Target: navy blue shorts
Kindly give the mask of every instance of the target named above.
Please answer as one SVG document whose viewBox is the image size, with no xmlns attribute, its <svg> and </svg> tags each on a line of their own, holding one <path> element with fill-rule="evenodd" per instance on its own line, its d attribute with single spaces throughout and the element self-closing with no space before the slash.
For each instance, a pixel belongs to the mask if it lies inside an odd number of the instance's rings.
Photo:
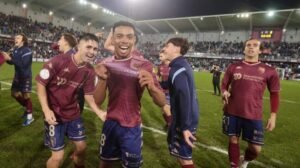
<svg viewBox="0 0 300 168">
<path fill-rule="evenodd" d="M 12 85 L 11 90 L 16 92 L 20 92 L 24 93 L 31 92 L 32 86 L 32 82 L 31 78 L 27 78 L 29 79 L 17 80 L 19 79 L 14 79 Z"/>
<path fill-rule="evenodd" d="M 182 132 L 179 128 L 170 128 L 168 132 L 168 136 L 167 141 L 168 139 L 168 145 L 169 151 L 171 155 L 184 160 L 192 160 L 192 147 L 190 147 L 185 141 Z M 192 131 L 191 131 L 194 136 L 196 135 L 196 129 Z M 192 142 L 194 141 L 192 140 L 191 140 Z"/>
<path fill-rule="evenodd" d="M 70 140 L 75 141 L 81 141 L 85 140 L 86 136 L 85 134 L 85 130 L 82 119 L 80 118 L 75 120 L 67 122 L 61 123 L 56 124 L 58 125 L 49 125 L 46 121 L 45 124 L 45 137 L 44 141 L 45 145 L 49 147 L 52 151 L 58 151 L 63 149 L 65 145 L 65 144 L 64 140 L 66 135 Z"/>
<path fill-rule="evenodd" d="M 259 145 L 263 145 L 264 143 L 264 131 L 263 124 L 262 120 L 252 120 L 226 114 L 224 114 L 222 128 L 223 126 L 223 133 L 229 136 L 235 136 L 240 137 L 240 136 L 242 132 L 242 139 L 250 143 L 256 144 Z"/>
<path fill-rule="evenodd" d="M 100 143 L 100 156 L 101 160 L 108 161 L 112 161 L 121 160 L 123 167 L 130 168 L 137 168 L 141 167 L 143 161 L 141 152 L 142 146 L 142 130 L 141 125 L 131 128 L 127 127 L 123 127 L 116 121 L 110 120 L 106 120 L 103 127 Z"/>
</svg>

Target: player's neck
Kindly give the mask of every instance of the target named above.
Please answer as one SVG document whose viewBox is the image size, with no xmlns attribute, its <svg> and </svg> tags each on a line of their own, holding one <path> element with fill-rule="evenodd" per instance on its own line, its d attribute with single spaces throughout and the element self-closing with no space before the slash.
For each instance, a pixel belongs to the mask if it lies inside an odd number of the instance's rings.
<svg viewBox="0 0 300 168">
<path fill-rule="evenodd" d="M 73 48 L 69 47 L 66 47 L 64 50 L 64 54 L 71 50 Z"/>
<path fill-rule="evenodd" d="M 258 57 L 253 57 L 245 56 L 245 57 L 244 61 L 248 63 L 257 63 L 258 61 Z"/>
<path fill-rule="evenodd" d="M 83 61 L 78 53 L 77 53 L 74 55 L 71 56 L 73 57 L 75 62 L 77 65 L 82 65 L 86 63 Z"/>
</svg>

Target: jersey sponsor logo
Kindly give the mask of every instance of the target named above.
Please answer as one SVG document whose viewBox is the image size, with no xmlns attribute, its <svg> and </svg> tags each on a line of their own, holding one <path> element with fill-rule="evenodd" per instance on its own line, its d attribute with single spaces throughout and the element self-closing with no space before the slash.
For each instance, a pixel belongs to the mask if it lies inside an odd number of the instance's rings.
<svg viewBox="0 0 300 168">
<path fill-rule="evenodd" d="M 50 73 L 48 69 L 42 69 L 39 74 L 41 78 L 45 80 L 49 79 L 50 75 Z"/>
<path fill-rule="evenodd" d="M 259 66 L 258 71 L 260 74 L 264 74 L 265 70 L 266 71 L 264 67 L 260 67 Z"/>
<path fill-rule="evenodd" d="M 235 73 L 233 74 L 234 80 L 238 80 L 242 78 L 242 74 L 240 73 Z"/>
<path fill-rule="evenodd" d="M 242 69 L 242 67 L 241 66 L 237 66 L 236 69 Z"/>
<path fill-rule="evenodd" d="M 64 70 L 62 71 L 66 72 L 70 72 L 69 68 L 64 68 Z"/>
<path fill-rule="evenodd" d="M 57 84 L 58 86 L 63 85 L 67 83 L 67 79 L 65 78 L 57 77 Z"/>
</svg>

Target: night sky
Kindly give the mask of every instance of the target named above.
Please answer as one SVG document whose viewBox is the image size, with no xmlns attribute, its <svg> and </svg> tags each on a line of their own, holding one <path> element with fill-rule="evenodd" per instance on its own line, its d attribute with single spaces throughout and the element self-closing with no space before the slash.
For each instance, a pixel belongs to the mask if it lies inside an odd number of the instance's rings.
<svg viewBox="0 0 300 168">
<path fill-rule="evenodd" d="M 250 11 L 259 11 L 273 9 L 283 9 L 300 8 L 300 1 L 294 0 L 229 0 L 167 0 L 98 0 L 101 6 L 102 6 L 116 12 L 134 19 L 137 20 L 144 20 L 153 19 L 170 18 L 192 16 L 198 16 L 220 14 L 224 14 L 241 12 Z"/>
</svg>

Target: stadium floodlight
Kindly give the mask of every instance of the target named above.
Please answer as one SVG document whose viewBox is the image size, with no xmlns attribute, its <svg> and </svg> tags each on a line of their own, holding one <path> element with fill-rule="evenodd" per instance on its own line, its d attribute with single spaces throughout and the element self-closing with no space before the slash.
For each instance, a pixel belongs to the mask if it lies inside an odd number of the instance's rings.
<svg viewBox="0 0 300 168">
<path fill-rule="evenodd" d="M 225 33 L 223 29 L 220 34 L 223 35 Z"/>
<path fill-rule="evenodd" d="M 87 22 L 89 23 L 86 25 L 90 26 L 91 24 L 91 22 Z"/>
<path fill-rule="evenodd" d="M 275 11 L 272 10 L 267 12 L 267 16 L 270 17 L 274 16 L 275 12 Z"/>
<path fill-rule="evenodd" d="M 83 5 L 87 5 L 88 2 L 85 0 L 79 0 L 79 3 Z"/>
<path fill-rule="evenodd" d="M 285 27 L 282 31 L 284 34 L 286 31 Z"/>
<path fill-rule="evenodd" d="M 104 28 L 106 27 L 102 27 L 102 30 L 106 29 Z"/>
<path fill-rule="evenodd" d="M 73 16 L 71 19 L 72 23 L 75 19 Z"/>
<path fill-rule="evenodd" d="M 23 3 L 22 6 L 22 8 L 25 8 L 23 9 L 27 8 L 27 4 Z"/>
<path fill-rule="evenodd" d="M 179 34 L 177 31 L 175 33 L 176 35 Z"/>
<path fill-rule="evenodd" d="M 201 22 L 203 19 L 203 17 L 200 17 Z"/>
<path fill-rule="evenodd" d="M 53 14 L 53 12 L 51 11 L 49 11 L 49 15 L 52 16 Z"/>
<path fill-rule="evenodd" d="M 245 17 L 247 18 L 251 15 L 249 13 L 245 13 Z"/>
<path fill-rule="evenodd" d="M 97 4 L 91 3 L 91 7 L 94 9 L 98 9 L 98 5 Z"/>
<path fill-rule="evenodd" d="M 237 14 L 237 18 L 240 18 L 242 16 L 239 14 Z"/>
</svg>

